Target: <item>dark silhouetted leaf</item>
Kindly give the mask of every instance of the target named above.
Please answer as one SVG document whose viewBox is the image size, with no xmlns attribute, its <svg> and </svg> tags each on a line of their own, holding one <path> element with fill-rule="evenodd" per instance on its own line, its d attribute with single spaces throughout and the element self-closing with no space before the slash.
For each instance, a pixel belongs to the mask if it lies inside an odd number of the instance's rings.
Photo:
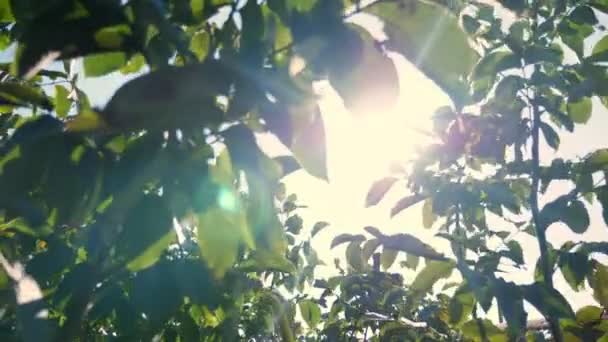
<svg viewBox="0 0 608 342">
<path fill-rule="evenodd" d="M 315 224 L 311 231 L 311 236 L 313 237 L 317 234 L 322 230 L 330 225 L 328 222 L 321 221 L 316 223 Z"/>
<path fill-rule="evenodd" d="M 381 265 L 384 270 L 388 269 L 392 266 L 395 261 L 398 254 L 398 251 L 390 249 L 391 248 L 384 248 L 382 253 L 381 256 Z"/>
<path fill-rule="evenodd" d="M 373 183 L 367 195 L 365 203 L 366 207 L 372 206 L 378 204 L 382 199 L 385 195 L 398 180 L 397 178 L 391 177 L 387 177 Z"/>
<path fill-rule="evenodd" d="M 413 195 L 407 196 L 401 199 L 395 204 L 391 210 L 390 214 L 391 216 L 392 217 L 396 215 L 402 211 L 416 204 L 425 198 L 425 196 L 417 194 Z"/>
<path fill-rule="evenodd" d="M 531 285 L 526 285 L 522 286 L 522 289 L 525 299 L 537 308 L 545 317 L 558 318 L 574 319 L 575 315 L 567 301 L 557 290 L 547 287 L 546 284 L 537 282 Z"/>
<path fill-rule="evenodd" d="M 341 234 L 333 238 L 331 243 L 330 248 L 333 248 L 341 244 L 349 242 L 360 242 L 365 241 L 366 237 L 360 234 L 355 235 L 349 234 Z"/>
</svg>

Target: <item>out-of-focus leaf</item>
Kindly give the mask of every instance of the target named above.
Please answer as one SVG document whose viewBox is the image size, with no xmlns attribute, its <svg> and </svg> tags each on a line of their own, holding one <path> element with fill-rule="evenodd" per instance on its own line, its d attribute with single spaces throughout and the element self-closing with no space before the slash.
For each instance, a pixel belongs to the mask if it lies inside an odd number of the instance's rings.
<svg viewBox="0 0 608 342">
<path fill-rule="evenodd" d="M 422 298 L 422 296 L 431 290 L 435 283 L 441 279 L 450 277 L 455 266 L 453 262 L 449 261 L 429 261 L 426 265 L 417 275 L 410 287 L 411 291 L 418 293 L 418 298 Z"/>
<path fill-rule="evenodd" d="M 559 136 L 551 126 L 546 123 L 542 122 L 541 121 L 540 126 L 541 130 L 546 141 L 549 146 L 556 150 L 559 148 L 560 140 Z"/>
<path fill-rule="evenodd" d="M 341 244 L 349 242 L 360 242 L 365 241 L 365 236 L 364 236 L 360 234 L 355 235 L 344 233 L 346 234 L 341 234 L 335 237 L 332 241 L 329 248 L 333 248 Z"/>
<path fill-rule="evenodd" d="M 593 272 L 588 279 L 589 283 L 593 290 L 593 296 L 597 302 L 601 304 L 604 308 L 608 306 L 608 286 L 605 284 L 608 284 L 608 267 L 604 266 L 603 264 L 597 263 Z"/>
<path fill-rule="evenodd" d="M 311 236 L 313 237 L 317 234 L 322 230 L 330 225 L 328 222 L 321 221 L 316 223 L 315 224 L 311 231 Z"/>
<path fill-rule="evenodd" d="M 269 252 L 267 251 L 260 250 L 253 252 L 249 258 L 239 264 L 239 269 L 245 272 L 277 271 L 287 273 L 292 273 L 296 271 L 295 266 L 287 259 L 284 256 Z"/>
<path fill-rule="evenodd" d="M 590 119 L 592 111 L 592 102 L 589 97 L 585 97 L 575 102 L 568 102 L 567 107 L 567 111 L 569 116 L 573 122 L 581 124 L 585 124 Z"/>
<path fill-rule="evenodd" d="M 546 284 L 537 282 L 537 283 L 522 286 L 524 298 L 533 305 L 546 317 L 559 318 L 574 319 L 575 317 L 574 313 L 568 302 L 557 290 L 547 287 Z"/>
<path fill-rule="evenodd" d="M 601 319 L 603 311 L 601 307 L 593 306 L 588 305 L 590 306 L 585 306 L 579 309 L 576 313 L 576 322 L 581 325 L 590 325 L 598 323 Z"/>
<path fill-rule="evenodd" d="M 569 205 L 564 208 L 562 214 L 562 219 L 570 228 L 574 233 L 582 234 L 587 231 L 590 224 L 590 218 L 587 210 L 583 202 L 579 200 L 576 200 L 569 203 Z"/>
<path fill-rule="evenodd" d="M 119 52 L 108 52 L 110 53 L 97 54 L 84 57 L 84 72 L 87 77 L 96 77 L 106 75 L 110 73 L 118 70 L 122 67 L 127 63 L 127 58 L 125 53 Z"/>
<path fill-rule="evenodd" d="M 60 85 L 55 85 L 55 95 L 54 102 L 55 110 L 57 114 L 60 118 L 64 118 L 69 112 L 71 106 L 71 102 L 68 98 L 69 92 L 64 86 Z"/>
<path fill-rule="evenodd" d="M 523 255 L 523 251 L 521 245 L 516 241 L 512 240 L 507 243 L 507 245 L 509 248 L 508 256 L 515 262 L 520 265 L 524 263 Z"/>
<path fill-rule="evenodd" d="M 345 254 L 346 256 L 346 260 L 348 264 L 354 271 L 359 272 L 363 272 L 366 264 L 363 259 L 362 250 L 360 245 L 360 241 L 351 241 L 347 247 Z"/>
<path fill-rule="evenodd" d="M 395 204 L 391 210 L 390 214 L 391 216 L 392 217 L 396 215 L 402 211 L 416 204 L 425 198 L 425 196 L 419 194 L 416 194 L 408 196 L 402 198 Z"/>
<path fill-rule="evenodd" d="M 148 195 L 143 197 L 139 203 L 132 209 L 129 212 L 125 221 L 123 231 L 117 241 L 117 252 L 125 261 L 126 266 L 129 270 L 134 272 L 148 267 L 154 264 L 171 243 L 176 240 L 171 214 L 164 199 L 160 197 L 152 195 Z"/>
<path fill-rule="evenodd" d="M 462 332 L 464 336 L 470 339 L 475 342 L 484 342 L 483 335 L 485 332 L 485 335 L 489 341 L 494 342 L 508 342 L 508 336 L 504 332 L 494 325 L 492 321 L 488 319 L 480 320 L 471 320 L 463 324 L 462 328 Z M 482 327 L 480 330 L 480 326 Z"/>
<path fill-rule="evenodd" d="M 381 265 L 384 270 L 388 269 L 392 266 L 395 261 L 398 254 L 398 251 L 390 249 L 391 248 L 384 248 L 382 253 L 381 256 Z"/>
<path fill-rule="evenodd" d="M 579 291 L 587 274 L 590 270 L 590 263 L 586 254 L 578 252 L 574 252 L 572 253 L 564 253 L 559 256 L 559 266 L 564 277 L 567 282 L 574 291 Z"/>
<path fill-rule="evenodd" d="M 459 25 L 457 17 L 447 9 L 434 3 L 419 1 L 412 7 L 390 2 L 383 2 L 370 7 L 368 12 L 381 18 L 385 24 L 385 30 L 389 36 L 388 47 L 404 55 L 407 59 L 444 90 L 456 104 L 463 104 L 466 94 L 462 81 L 472 69 L 479 57 L 475 50 L 471 47 L 466 34 Z M 450 55 L 460 56 L 458 58 L 444 58 Z"/>
<path fill-rule="evenodd" d="M 594 46 L 590 57 L 588 57 L 588 60 L 596 62 L 599 62 L 608 61 L 608 36 L 605 36 L 597 42 Z"/>
<path fill-rule="evenodd" d="M 364 262 L 367 262 L 372 255 L 380 245 L 380 241 L 378 239 L 372 238 L 374 239 L 370 239 L 365 242 L 362 248 L 362 258 Z"/>
<path fill-rule="evenodd" d="M 2 82 L 0 85 L 0 104 L 19 106 L 39 106 L 48 110 L 52 109 L 51 101 L 47 98 L 43 92 L 36 88 L 27 85 L 11 82 Z"/>
<path fill-rule="evenodd" d="M 298 304 L 302 317 L 309 327 L 309 328 L 313 329 L 317 326 L 321 319 L 321 311 L 317 303 L 309 299 L 307 299 L 299 302 Z"/>
<path fill-rule="evenodd" d="M 427 198 L 424 203 L 422 210 L 422 217 L 423 227 L 429 229 L 431 228 L 437 217 L 434 213 L 433 208 L 433 202 L 432 198 Z"/>
<path fill-rule="evenodd" d="M 377 181 L 373 183 L 367 195 L 365 203 L 367 207 L 375 205 L 379 203 L 385 195 L 398 180 L 397 178 L 391 177 L 387 177 Z"/>
</svg>

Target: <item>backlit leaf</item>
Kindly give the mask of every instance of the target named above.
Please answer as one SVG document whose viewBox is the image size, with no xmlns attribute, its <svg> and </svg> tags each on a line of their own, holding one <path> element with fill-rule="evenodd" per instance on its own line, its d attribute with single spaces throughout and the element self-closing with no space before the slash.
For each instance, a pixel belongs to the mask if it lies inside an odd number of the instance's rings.
<svg viewBox="0 0 608 342">
<path fill-rule="evenodd" d="M 55 85 L 55 93 L 54 104 L 57 115 L 61 118 L 65 117 L 69 111 L 71 106 L 71 102 L 68 98 L 69 92 L 64 86 L 60 85 Z"/>
<path fill-rule="evenodd" d="M 127 59 L 125 54 L 121 52 L 108 52 L 110 53 L 97 54 L 84 57 L 84 72 L 87 77 L 96 77 L 106 75 L 110 73 L 118 70 L 122 67 L 127 63 Z"/>
<path fill-rule="evenodd" d="M 404 197 L 398 201 L 397 202 L 393 207 L 390 214 L 391 216 L 392 217 L 396 215 L 402 211 L 416 204 L 425 198 L 424 197 L 423 195 L 416 194 L 408 196 Z"/>
<path fill-rule="evenodd" d="M 458 18 L 447 9 L 434 3 L 417 1 L 413 7 L 403 6 L 399 3 L 383 2 L 370 7 L 368 12 L 381 18 L 385 24 L 385 30 L 389 36 L 388 47 L 402 54 L 440 87 L 457 103 L 462 104 L 465 93 L 463 86 L 462 79 L 468 75 L 479 58 L 475 50 L 471 48 L 466 33 L 459 25 Z M 459 58 L 443 58 L 449 55 L 459 56 Z"/>
<path fill-rule="evenodd" d="M 322 221 L 315 223 L 311 231 L 311 236 L 313 237 L 320 232 L 320 231 L 329 226 L 329 223 L 327 222 Z"/>
<path fill-rule="evenodd" d="M 568 116 L 569 115 L 573 122 L 581 124 L 587 123 L 591 116 L 592 110 L 592 102 L 589 97 L 585 97 L 575 102 L 568 102 L 567 107 Z"/>
<path fill-rule="evenodd" d="M 384 270 L 386 270 L 392 266 L 395 261 L 398 254 L 398 251 L 387 248 L 384 248 L 382 253 L 381 256 L 381 265 Z"/>
<path fill-rule="evenodd" d="M 318 304 L 313 301 L 309 299 L 307 299 L 299 302 L 298 304 L 302 317 L 307 324 L 309 328 L 313 329 L 317 326 L 321 319 L 321 312 Z"/>
</svg>

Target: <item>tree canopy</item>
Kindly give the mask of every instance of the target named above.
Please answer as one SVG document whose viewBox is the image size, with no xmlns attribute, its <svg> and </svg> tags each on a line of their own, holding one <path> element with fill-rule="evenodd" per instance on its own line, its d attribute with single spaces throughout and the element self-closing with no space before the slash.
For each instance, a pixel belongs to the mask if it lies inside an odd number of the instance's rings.
<svg viewBox="0 0 608 342">
<path fill-rule="evenodd" d="M 238 0 L 0 0 L 0 47 L 11 61 L 0 66 L 0 336 L 3 341 L 382 341 L 542 341 L 549 336 L 556 341 L 608 341 L 608 326 L 603 319 L 608 302 L 608 266 L 602 260 L 608 253 L 608 241 L 569 242 L 553 247 L 545 235 L 550 226 L 560 222 L 579 235 L 590 227 L 589 205 L 599 202 L 608 225 L 608 149 L 602 148 L 572 160 L 540 156 L 544 146 L 558 151 L 562 132 L 572 132 L 589 121 L 593 109 L 608 105 L 608 36 L 604 34 L 608 3 L 604 0 L 502 0 L 497 2 L 454 0 Z M 304 204 L 281 183 L 285 176 L 300 169 L 320 179 L 327 179 L 325 128 L 313 84 L 327 80 L 354 115 L 365 115 L 395 102 L 401 90 L 391 53 L 401 54 L 448 95 L 453 105 L 437 109 L 433 117 L 433 141 L 414 161 L 371 185 L 365 205 L 376 206 L 392 187 L 400 186 L 408 194 L 393 205 L 392 216 L 421 203 L 424 227 L 450 242 L 451 251 L 438 251 L 408 230 L 391 236 L 378 227 L 353 227 L 351 233 L 334 236 L 330 247 L 346 244 L 345 262 L 336 261 L 334 277 L 322 277 L 314 270 L 323 263 L 311 243 L 320 230 L 331 229 L 331 222 L 305 223 L 298 213 Z M 114 74 L 129 77 L 102 109 L 93 106 L 78 80 Z M 524 250 L 515 236 L 525 233 L 536 240 L 540 253 L 533 279 L 519 285 L 504 278 L 503 266 L 524 267 Z M 559 272 L 574 291 L 591 291 L 598 305 L 575 309 L 552 282 Z M 262 151 L 255 137 L 260 133 L 274 134 L 290 153 L 273 158 Z M 381 20 L 386 39 L 381 41 L 349 18 L 363 13 Z M 544 331 L 528 331 L 524 302 L 532 304 L 549 323 Z M 570 189 L 545 205 L 540 200 L 552 182 L 567 183 Z M 498 217 L 510 230 L 498 230 L 487 223 L 490 216 Z M 503 326 L 483 315 L 496 305 Z M 413 282 L 406 281 L 398 267 L 417 272 Z"/>
</svg>

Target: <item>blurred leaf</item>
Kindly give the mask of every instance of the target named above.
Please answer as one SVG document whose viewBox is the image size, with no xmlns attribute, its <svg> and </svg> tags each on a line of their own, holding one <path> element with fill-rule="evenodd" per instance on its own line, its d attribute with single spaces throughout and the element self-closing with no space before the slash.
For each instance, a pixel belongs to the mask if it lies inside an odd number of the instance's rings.
<svg viewBox="0 0 608 342">
<path fill-rule="evenodd" d="M 317 234 L 322 230 L 330 225 L 328 222 L 321 221 L 316 223 L 315 224 L 311 231 L 311 236 L 313 237 Z"/>
<path fill-rule="evenodd" d="M 398 251 L 390 249 L 391 248 L 384 248 L 382 253 L 381 256 L 381 265 L 384 270 L 388 270 L 393 264 L 395 261 L 398 254 Z"/>
<path fill-rule="evenodd" d="M 369 259 L 380 245 L 380 241 L 377 239 L 373 238 L 368 240 L 364 243 L 364 244 L 362 248 L 362 253 L 361 251 L 363 262 L 367 262 Z"/>
<path fill-rule="evenodd" d="M 592 110 L 592 103 L 591 98 L 585 97 L 575 102 L 568 102 L 567 106 L 567 110 L 568 114 L 572 120 L 576 123 L 583 124 L 587 123 L 591 116 Z"/>
<path fill-rule="evenodd" d="M 527 48 L 524 52 L 524 60 L 529 64 L 533 64 L 541 62 L 545 62 L 552 63 L 556 65 L 560 65 L 563 60 L 563 52 L 561 48 L 557 45 L 545 46 L 534 45 Z"/>
<path fill-rule="evenodd" d="M 166 262 L 161 262 L 152 267 L 137 273 L 133 281 L 133 287 L 130 293 L 130 298 L 133 306 L 139 313 L 144 313 L 152 326 L 162 324 L 173 315 L 181 303 L 181 298 L 177 286 L 177 280 L 172 274 L 170 268 L 170 264 Z"/>
<path fill-rule="evenodd" d="M 542 313 L 544 317 L 559 318 L 574 319 L 575 317 L 574 313 L 567 300 L 557 290 L 550 288 L 544 283 L 537 282 L 533 284 L 521 286 L 525 300 L 531 303 L 538 310 Z"/>
<path fill-rule="evenodd" d="M 516 264 L 520 265 L 524 264 L 523 251 L 521 246 L 517 241 L 513 240 L 512 240 L 507 243 L 507 246 L 509 247 L 509 251 L 508 255 Z"/>
<path fill-rule="evenodd" d="M 608 224 L 608 186 L 603 186 L 596 189 L 596 195 L 599 202 L 601 203 L 602 207 L 602 216 L 604 221 L 607 226 Z"/>
<path fill-rule="evenodd" d="M 588 305 L 590 306 L 585 306 L 579 309 L 576 313 L 576 322 L 581 325 L 592 325 L 598 323 L 602 319 L 603 309 L 596 306 L 592 306 Z"/>
<path fill-rule="evenodd" d="M 399 84 L 396 67 L 390 58 L 385 55 L 381 49 L 377 47 L 371 35 L 361 28 L 356 29 L 348 26 L 341 30 L 337 30 L 332 38 L 335 43 L 330 44 L 328 49 L 322 56 L 329 70 L 329 81 L 344 101 L 347 108 L 353 113 L 365 115 L 373 115 L 379 104 L 386 108 L 390 108 L 395 105 L 399 94 Z"/>
<path fill-rule="evenodd" d="M 311 107 L 306 105 L 297 107 L 300 109 L 294 109 L 297 113 L 292 114 L 293 130 L 293 136 L 291 145 L 289 146 L 294 156 L 305 170 L 310 174 L 323 180 L 327 180 L 326 140 L 323 120 L 319 108 L 316 104 Z"/>
<path fill-rule="evenodd" d="M 567 282 L 574 291 L 580 291 L 587 274 L 590 270 L 590 266 L 587 254 L 577 252 L 572 253 L 564 253 L 559 256 L 559 266 L 564 277 Z"/>
<path fill-rule="evenodd" d="M 608 61 L 608 36 L 605 36 L 599 40 L 593 47 L 591 56 L 588 57 L 588 60 L 595 62 L 601 62 Z"/>
<path fill-rule="evenodd" d="M 203 61 L 207 56 L 210 46 L 210 38 L 208 32 L 196 32 L 192 37 L 190 45 L 190 49 L 195 55 L 199 61 Z"/>
<path fill-rule="evenodd" d="M 450 301 L 448 307 L 449 311 L 450 323 L 457 326 L 465 322 L 466 318 L 467 320 L 471 314 L 476 303 L 475 298 L 472 292 L 465 286 L 457 289 Z"/>
<path fill-rule="evenodd" d="M 599 263 L 597 263 L 594 270 L 588 279 L 589 283 L 593 290 L 593 295 L 594 299 L 604 307 L 608 307 L 608 267 L 605 266 Z"/>
<path fill-rule="evenodd" d="M 58 117 L 62 118 L 66 117 L 69 111 L 71 106 L 71 102 L 68 98 L 69 94 L 68 90 L 62 85 L 55 85 L 55 93 L 54 104 L 55 110 L 58 116 Z"/>
<path fill-rule="evenodd" d="M 346 234 L 342 234 L 335 236 L 330 245 L 330 248 L 334 249 L 333 248 L 341 244 L 348 242 L 361 242 L 366 240 L 365 236 L 364 236 L 360 234 L 355 235 L 344 233 Z"/>
<path fill-rule="evenodd" d="M 403 233 L 391 235 L 384 235 L 376 227 L 367 226 L 364 229 L 378 239 L 385 248 L 406 252 L 406 253 L 422 257 L 432 260 L 446 260 L 446 257 L 436 251 L 429 245 L 412 235 Z"/>
<path fill-rule="evenodd" d="M 547 144 L 555 150 L 557 150 L 559 146 L 560 142 L 560 140 L 559 136 L 551 126 L 546 123 L 542 122 L 540 124 L 540 128 L 547 143 Z"/>
<path fill-rule="evenodd" d="M 248 259 L 239 264 L 239 269 L 245 272 L 250 272 L 273 271 L 288 273 L 294 273 L 296 270 L 295 266 L 287 259 L 283 256 L 267 251 L 259 250 L 253 252 Z"/>
<path fill-rule="evenodd" d="M 387 177 L 374 182 L 371 187 L 367 195 L 365 204 L 367 208 L 368 207 L 378 204 L 382 199 L 385 195 L 398 180 L 397 178 L 391 177 Z"/>
<path fill-rule="evenodd" d="M 299 302 L 298 304 L 302 317 L 307 324 L 311 329 L 315 329 L 321 319 L 321 311 L 318 305 L 312 300 L 307 299 Z"/>
<path fill-rule="evenodd" d="M 414 194 L 414 195 L 407 196 L 400 199 L 392 208 L 390 213 L 391 217 L 393 217 L 402 211 L 416 204 L 425 198 L 423 195 L 418 194 Z"/>
<path fill-rule="evenodd" d="M 168 208 L 164 198 L 152 195 L 148 195 L 143 197 L 135 207 L 129 211 L 125 221 L 123 230 L 117 242 L 116 251 L 125 261 L 126 266 L 129 270 L 134 272 L 151 266 L 159 259 L 162 254 L 172 242 L 176 241 L 176 236 L 173 226 L 172 216 Z"/>
<path fill-rule="evenodd" d="M 563 208 L 562 219 L 570 228 L 574 233 L 582 234 L 586 232 L 590 224 L 590 220 L 588 212 L 583 202 L 576 200 L 569 203 L 567 207 Z"/>
<path fill-rule="evenodd" d="M 407 254 L 405 263 L 404 264 L 406 267 L 415 271 L 417 268 L 419 264 L 420 259 L 418 256 L 411 254 Z"/>
<path fill-rule="evenodd" d="M 505 333 L 494 325 L 492 321 L 488 319 L 471 320 L 462 325 L 462 332 L 464 336 L 470 339 L 475 342 L 486 342 L 482 337 L 482 329 L 485 334 L 490 342 L 505 342 L 509 341 Z M 480 330 L 480 326 L 482 327 Z"/>
<path fill-rule="evenodd" d="M 594 25 L 598 23 L 598 19 L 596 18 L 595 14 L 592 9 L 588 6 L 578 6 L 568 15 L 569 19 L 578 24 L 585 24 Z"/>
<path fill-rule="evenodd" d="M 347 247 L 345 255 L 346 255 L 346 260 L 348 264 L 354 271 L 359 272 L 363 272 L 366 264 L 363 259 L 362 250 L 360 245 L 361 241 L 351 241 Z"/>
<path fill-rule="evenodd" d="M 450 277 L 455 266 L 453 262 L 449 261 L 429 261 L 423 269 L 419 272 L 410 286 L 410 290 L 417 293 L 420 298 L 425 294 L 431 290 L 435 283 L 441 279 Z"/>
<path fill-rule="evenodd" d="M 10 105 L 19 106 L 39 106 L 45 109 L 49 110 L 53 109 L 51 103 L 44 93 L 38 89 L 27 85 L 11 82 L 2 82 L 0 85 L 0 102 Z"/>
<path fill-rule="evenodd" d="M 413 7 L 403 6 L 399 3 L 385 2 L 370 7 L 366 12 L 377 16 L 385 22 L 385 30 L 389 36 L 388 47 L 402 54 L 449 95 L 456 104 L 463 104 L 463 100 L 466 96 L 462 81 L 469 73 L 479 58 L 478 54 L 470 47 L 467 35 L 459 25 L 458 18 L 443 7 L 434 3 L 417 1 Z M 456 55 L 460 58 L 443 58 L 449 55 Z"/>
<path fill-rule="evenodd" d="M 98 54 L 87 56 L 85 57 L 83 62 L 85 75 L 88 77 L 96 77 L 106 75 L 110 73 L 118 70 L 127 64 L 127 59 L 125 54 L 121 52 L 111 52 L 109 53 Z"/>
<path fill-rule="evenodd" d="M 11 0 L 0 0 L 0 22 L 10 22 L 15 20 L 15 19 L 12 12 L 11 5 Z"/>
<path fill-rule="evenodd" d="M 432 198 L 427 198 L 424 203 L 422 210 L 422 217 L 423 227 L 429 229 L 431 228 L 437 217 L 434 212 L 433 209 L 433 202 Z"/>
</svg>

